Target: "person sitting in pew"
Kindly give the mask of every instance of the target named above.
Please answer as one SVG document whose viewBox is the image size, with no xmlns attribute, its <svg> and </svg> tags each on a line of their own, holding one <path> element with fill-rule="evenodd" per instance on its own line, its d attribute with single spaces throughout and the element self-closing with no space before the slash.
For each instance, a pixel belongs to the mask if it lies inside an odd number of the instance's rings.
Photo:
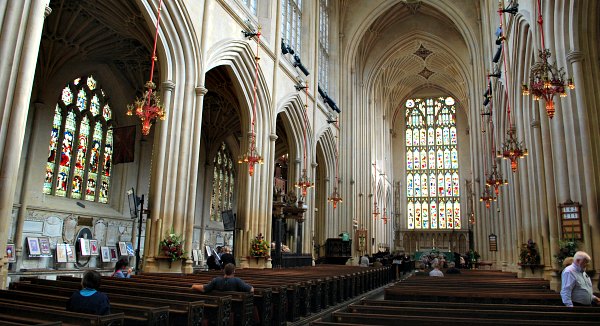
<svg viewBox="0 0 600 326">
<path fill-rule="evenodd" d="M 224 266 L 230 263 L 234 265 L 235 266 L 236 264 L 234 256 L 231 254 L 231 250 L 228 246 L 224 246 L 226 247 L 223 247 L 223 252 L 221 255 L 221 264 Z"/>
<path fill-rule="evenodd" d="M 573 263 L 564 269 L 561 276 L 562 282 L 560 295 L 565 306 L 569 307 L 578 306 L 590 306 L 598 303 L 600 299 L 593 294 L 592 281 L 585 271 L 588 264 L 591 260 L 590 256 L 586 253 L 582 251 L 577 251 L 574 256 Z"/>
<path fill-rule="evenodd" d="M 446 270 L 446 274 L 461 274 L 460 270 L 455 267 L 455 262 L 451 262 L 447 265 L 450 267 Z"/>
<path fill-rule="evenodd" d="M 106 294 L 98 291 L 101 280 L 101 276 L 97 271 L 89 270 L 84 275 L 81 284 L 84 289 L 74 292 L 73 295 L 67 300 L 66 309 L 68 311 L 100 315 L 106 315 L 110 314 L 110 305 L 109 300 Z"/>
<path fill-rule="evenodd" d="M 437 263 L 433 263 L 432 266 L 433 270 L 430 271 L 429 276 L 438 277 L 442 277 L 444 276 L 443 272 L 439 269 L 439 264 Z"/>
<path fill-rule="evenodd" d="M 254 292 L 254 288 L 246 283 L 241 279 L 234 276 L 235 270 L 235 265 L 231 264 L 225 265 L 224 272 L 224 276 L 215 278 L 209 283 L 205 285 L 201 284 L 193 284 L 191 288 L 196 291 L 207 293 L 211 292 L 212 290 L 223 291 L 251 292 Z"/>
<path fill-rule="evenodd" d="M 115 270 L 112 275 L 112 277 L 121 278 L 130 278 L 132 273 L 132 269 L 127 267 L 129 264 L 127 259 L 123 258 L 118 261 L 115 265 Z"/>
</svg>

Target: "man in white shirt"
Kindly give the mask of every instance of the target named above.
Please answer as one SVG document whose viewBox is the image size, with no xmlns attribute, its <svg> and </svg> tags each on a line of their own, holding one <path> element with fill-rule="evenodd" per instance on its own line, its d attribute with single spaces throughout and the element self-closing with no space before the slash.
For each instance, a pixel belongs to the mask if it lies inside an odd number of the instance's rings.
<svg viewBox="0 0 600 326">
<path fill-rule="evenodd" d="M 598 303 L 600 299 L 593 295 L 591 278 L 586 274 L 585 270 L 587 265 L 591 260 L 590 256 L 586 253 L 582 251 L 575 252 L 573 263 L 565 268 L 562 273 L 561 279 L 562 279 L 561 295 L 562 301 L 567 307 L 580 306 L 591 306 L 593 302 Z"/>
<path fill-rule="evenodd" d="M 443 272 L 439 269 L 439 264 L 435 263 L 433 263 L 432 266 L 433 270 L 430 271 L 429 276 L 439 277 L 443 277 L 444 276 Z"/>
</svg>

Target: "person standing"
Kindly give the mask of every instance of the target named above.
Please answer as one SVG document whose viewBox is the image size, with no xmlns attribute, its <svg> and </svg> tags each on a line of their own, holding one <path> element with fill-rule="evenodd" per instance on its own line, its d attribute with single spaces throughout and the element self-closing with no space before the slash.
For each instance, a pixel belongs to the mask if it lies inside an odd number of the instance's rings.
<svg viewBox="0 0 600 326">
<path fill-rule="evenodd" d="M 593 295 L 592 284 L 591 280 L 585 271 L 588 264 L 591 260 L 590 256 L 586 253 L 582 251 L 575 252 L 573 259 L 573 263 L 564 269 L 561 276 L 562 281 L 560 294 L 564 305 L 568 307 L 579 306 L 589 306 L 600 301 L 599 298 Z"/>
<path fill-rule="evenodd" d="M 236 264 L 234 256 L 231 253 L 230 247 L 226 246 L 224 247 L 223 248 L 223 252 L 220 257 L 221 263 L 224 266 L 230 263 L 234 265 L 235 266 Z"/>
</svg>

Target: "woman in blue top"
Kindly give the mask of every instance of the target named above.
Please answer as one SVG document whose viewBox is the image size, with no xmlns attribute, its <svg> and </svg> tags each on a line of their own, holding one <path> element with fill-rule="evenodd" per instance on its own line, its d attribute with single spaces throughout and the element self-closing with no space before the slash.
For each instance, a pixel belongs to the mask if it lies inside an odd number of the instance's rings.
<svg viewBox="0 0 600 326">
<path fill-rule="evenodd" d="M 98 291 L 101 279 L 101 275 L 96 271 L 90 270 L 85 273 L 82 280 L 82 285 L 83 289 L 75 292 L 73 294 L 69 299 L 66 306 L 67 311 L 101 315 L 105 315 L 110 314 L 110 304 L 107 295 Z"/>
<path fill-rule="evenodd" d="M 127 268 L 128 266 L 128 260 L 126 259 L 120 259 L 115 265 L 115 270 L 112 276 L 118 278 L 130 278 L 132 273 L 132 269 L 131 268 Z"/>
</svg>

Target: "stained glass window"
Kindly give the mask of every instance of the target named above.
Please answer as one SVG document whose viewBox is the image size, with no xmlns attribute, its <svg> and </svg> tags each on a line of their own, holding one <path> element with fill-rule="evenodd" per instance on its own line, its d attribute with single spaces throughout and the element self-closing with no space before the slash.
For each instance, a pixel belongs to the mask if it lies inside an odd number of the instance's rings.
<svg viewBox="0 0 600 326">
<path fill-rule="evenodd" d="M 285 43 L 287 43 L 296 53 L 300 54 L 301 50 L 302 8 L 302 0 L 281 0 L 282 24 L 282 37 Z"/>
<path fill-rule="evenodd" d="M 450 97 L 444 97 L 429 99 L 411 99 L 406 102 L 406 130 L 405 134 L 406 156 L 406 161 L 407 223 L 409 229 L 461 229 L 460 193 L 458 147 L 456 120 L 456 111 L 454 99 Z"/>
<path fill-rule="evenodd" d="M 325 91 L 328 92 L 329 70 L 329 0 L 320 0 L 319 29 L 319 78 L 318 82 L 320 87 Z"/>
<path fill-rule="evenodd" d="M 104 91 L 98 88 L 98 81 L 92 76 L 78 78 L 67 84 L 62 90 L 55 108 L 53 123 L 51 133 L 43 193 L 63 197 L 108 203 L 108 193 L 110 185 L 112 154 L 112 131 L 108 129 L 112 124 L 112 113 Z M 101 171 L 101 188 L 97 191 L 98 175 Z M 75 101 L 74 94 L 78 94 Z"/>
<path fill-rule="evenodd" d="M 221 213 L 227 210 L 231 210 L 233 206 L 233 196 L 235 181 L 232 156 L 226 144 L 223 141 L 213 161 L 214 168 L 213 173 L 213 189 L 211 197 L 211 204 L 210 215 L 212 221 L 222 221 Z"/>
</svg>

